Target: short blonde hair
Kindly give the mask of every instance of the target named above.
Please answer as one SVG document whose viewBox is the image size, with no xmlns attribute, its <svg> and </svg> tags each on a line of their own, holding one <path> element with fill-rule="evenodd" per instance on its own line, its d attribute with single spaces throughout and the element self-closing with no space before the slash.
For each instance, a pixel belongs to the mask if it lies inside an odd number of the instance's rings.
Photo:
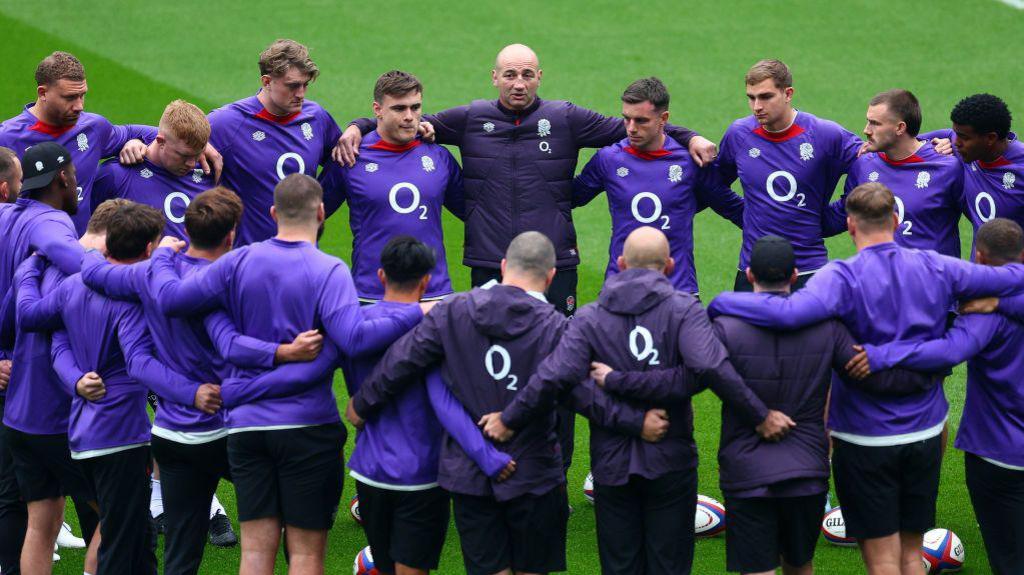
<svg viewBox="0 0 1024 575">
<path fill-rule="evenodd" d="M 262 52 L 259 59 L 259 68 L 262 75 L 268 75 L 272 77 L 280 77 L 287 73 L 288 69 L 293 67 L 309 75 L 312 82 L 319 76 L 319 68 L 310 58 L 308 48 L 302 44 L 290 39 L 278 39 Z"/>
<path fill-rule="evenodd" d="M 772 79 L 776 88 L 781 90 L 787 88 L 792 87 L 793 83 L 791 71 L 786 64 L 779 60 L 773 59 L 764 59 L 759 61 L 749 69 L 745 77 L 745 81 L 747 85 L 756 85 L 768 79 Z"/>
<path fill-rule="evenodd" d="M 199 151 L 207 145 L 211 132 L 211 128 L 208 120 L 200 108 L 188 102 L 179 99 L 172 102 L 166 107 L 160 120 L 159 129 L 163 133 L 168 134 L 188 145 L 192 150 Z"/>
</svg>

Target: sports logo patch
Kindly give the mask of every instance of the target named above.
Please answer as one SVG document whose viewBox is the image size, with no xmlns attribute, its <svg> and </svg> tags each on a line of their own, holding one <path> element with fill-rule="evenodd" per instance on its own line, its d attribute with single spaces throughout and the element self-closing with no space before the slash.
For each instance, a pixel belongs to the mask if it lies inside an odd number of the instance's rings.
<svg viewBox="0 0 1024 575">
<path fill-rule="evenodd" d="M 489 133 L 493 132 L 495 128 L 494 124 L 490 122 L 485 122 L 482 127 L 485 132 Z"/>
<path fill-rule="evenodd" d="M 313 139 L 313 131 L 311 125 L 307 122 L 301 123 L 301 129 L 304 139 L 308 141 Z"/>
<path fill-rule="evenodd" d="M 148 179 L 152 177 L 153 176 L 153 172 L 147 168 L 143 168 L 139 173 L 142 178 Z"/>
<path fill-rule="evenodd" d="M 545 119 L 538 120 L 538 134 L 541 138 L 550 135 L 551 131 L 551 125 L 549 120 Z"/>
<path fill-rule="evenodd" d="M 868 176 L 868 180 L 871 182 L 877 182 L 879 178 L 879 173 L 876 171 L 871 171 Z"/>
<path fill-rule="evenodd" d="M 259 142 L 265 140 L 266 136 L 265 132 L 258 130 L 252 134 L 252 139 L 255 141 Z"/>
<path fill-rule="evenodd" d="M 44 165 L 43 162 L 39 161 L 35 162 L 36 171 L 41 171 L 44 169 Z"/>
<path fill-rule="evenodd" d="M 760 148 L 754 147 L 748 151 L 749 158 L 750 157 L 754 159 L 758 158 L 761 154 Z"/>
<path fill-rule="evenodd" d="M 79 133 L 76 139 L 77 146 L 79 150 L 83 152 L 89 149 L 88 136 L 84 133 Z"/>
<path fill-rule="evenodd" d="M 918 173 L 917 178 L 915 185 L 919 189 L 927 188 L 930 181 L 930 175 L 927 171 L 922 171 Z"/>
<path fill-rule="evenodd" d="M 574 296 L 571 295 L 566 297 L 566 310 L 572 312 L 575 308 L 575 300 Z"/>
<path fill-rule="evenodd" d="M 435 171 L 435 166 L 434 162 L 431 157 L 427 156 L 421 156 L 421 163 L 424 171 L 429 173 Z"/>
<path fill-rule="evenodd" d="M 683 176 L 683 172 L 681 166 L 677 165 L 671 165 L 669 168 L 668 178 L 670 182 L 680 182 Z"/>
<path fill-rule="evenodd" d="M 202 169 L 194 169 L 193 172 L 191 180 L 195 183 L 201 183 L 204 175 Z"/>
<path fill-rule="evenodd" d="M 378 168 L 378 164 L 376 163 L 370 162 L 365 165 L 365 171 L 369 173 L 377 172 Z"/>
<path fill-rule="evenodd" d="M 805 142 L 800 145 L 799 150 L 800 157 L 802 161 L 807 161 L 814 158 L 814 150 L 812 144 L 808 142 Z"/>
<path fill-rule="evenodd" d="M 1011 173 L 1012 172 L 1008 172 L 1004 174 L 1002 182 L 1005 189 L 1012 189 L 1015 184 L 1015 174 Z"/>
<path fill-rule="evenodd" d="M 616 172 L 617 176 L 621 178 L 628 176 L 630 172 L 629 172 L 628 168 L 624 167 L 619 167 Z"/>
</svg>

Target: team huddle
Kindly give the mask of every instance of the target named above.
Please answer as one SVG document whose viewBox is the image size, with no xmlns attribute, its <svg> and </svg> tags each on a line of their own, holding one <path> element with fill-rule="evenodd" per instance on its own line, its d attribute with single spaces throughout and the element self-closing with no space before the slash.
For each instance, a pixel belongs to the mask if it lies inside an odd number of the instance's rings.
<svg viewBox="0 0 1024 575">
<path fill-rule="evenodd" d="M 909 90 L 891 89 L 869 99 L 863 140 L 838 124 L 795 108 L 792 75 L 780 60 L 759 60 L 744 76 L 751 115 L 734 121 L 717 144 L 668 120 L 670 95 L 660 79 L 643 77 L 624 89 L 621 118 L 536 96 L 542 75 L 536 53 L 519 43 L 500 50 L 491 76 L 499 97 L 423 115 L 423 87 L 415 75 L 393 70 L 379 77 L 373 91 L 373 118 L 356 119 L 342 129 L 325 109 L 304 96 L 320 71 L 301 43 L 278 39 L 260 55 L 260 92 L 208 113 L 181 99 L 167 105 L 157 125 L 117 125 L 84 110 L 85 68 L 72 54 L 56 51 L 37 65 L 37 98 L 0 130 L 0 573 L 48 574 L 70 496 L 86 543 L 85 574 L 156 574 L 156 533 L 164 533 L 164 573 L 199 573 L 206 541 L 233 546 L 236 538 L 215 493 L 222 479 L 232 482 L 237 498 L 242 574 L 271 575 L 283 542 L 290 574 L 321 574 L 348 466 L 369 548 L 357 558 L 356 573 L 412 575 L 437 570 L 452 513 L 467 574 L 542 574 L 566 570 L 567 492 L 577 413 L 588 419 L 598 553 L 604 575 L 691 573 L 698 469 L 691 398 L 708 388 L 722 400 L 719 480 L 728 513 L 725 572 L 810 574 L 832 476 L 849 536 L 871 575 L 922 575 L 922 536 L 933 527 L 949 410 L 942 383 L 954 365 L 968 361 L 967 395 L 955 446 L 966 453 L 966 481 L 993 573 L 1024 574 L 1024 231 L 1024 153 L 1003 100 L 985 93 L 966 97 L 950 112 L 951 129 L 921 134 L 921 106 Z M 694 259 L 694 217 L 707 207 L 743 230 L 734 290 L 701 304 Z M 605 279 L 598 300 L 577 309 L 578 247 L 571 211 L 605 193 L 613 224 Z M 442 225 L 443 209 L 465 224 L 463 264 L 471 268 L 472 291 L 453 293 Z M 318 250 L 325 220 L 347 202 L 354 246 L 349 264 Z M 344 416 L 358 433 L 348 462 L 343 451 L 347 436 L 331 383 L 340 367 L 350 397 Z M 829 262 L 824 238 L 848 232 L 859 253 Z M 974 226 L 973 250 L 961 260 L 959 221 L 965 215 Z M 599 149 L 576 176 L 582 148 Z"/>
</svg>

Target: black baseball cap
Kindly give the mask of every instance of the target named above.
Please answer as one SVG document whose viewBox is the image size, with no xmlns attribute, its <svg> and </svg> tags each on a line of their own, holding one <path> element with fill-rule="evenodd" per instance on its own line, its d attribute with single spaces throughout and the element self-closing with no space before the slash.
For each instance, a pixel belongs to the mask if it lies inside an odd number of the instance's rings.
<svg viewBox="0 0 1024 575">
<path fill-rule="evenodd" d="M 757 282 L 767 284 L 776 284 L 787 282 L 791 278 L 795 268 L 795 256 L 792 246 L 788 240 L 776 235 L 767 235 L 757 240 L 753 246 L 750 261 L 750 269 Z"/>
<path fill-rule="evenodd" d="M 71 163 L 71 155 L 65 147 L 56 142 L 43 142 L 27 149 L 21 161 L 23 171 L 22 192 L 44 188 L 52 182 L 58 171 Z"/>
</svg>

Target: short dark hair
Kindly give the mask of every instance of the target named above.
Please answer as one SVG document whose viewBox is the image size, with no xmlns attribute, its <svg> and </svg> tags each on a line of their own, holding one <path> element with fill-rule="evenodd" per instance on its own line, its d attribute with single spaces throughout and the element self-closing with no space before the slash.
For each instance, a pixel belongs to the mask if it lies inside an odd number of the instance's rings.
<svg viewBox="0 0 1024 575">
<path fill-rule="evenodd" d="M 510 243 L 505 253 L 506 269 L 512 269 L 537 279 L 543 279 L 556 266 L 556 256 L 554 246 L 548 237 L 538 231 L 527 231 L 516 236 Z"/>
<path fill-rule="evenodd" d="M 893 89 L 878 94 L 871 99 L 868 105 L 873 106 L 884 104 L 895 117 L 906 124 L 908 134 L 914 138 L 919 134 L 922 121 L 922 113 L 918 99 L 910 91 L 902 89 Z"/>
<path fill-rule="evenodd" d="M 87 225 L 87 233 L 96 234 L 106 234 L 111 220 L 117 213 L 119 209 L 132 201 L 120 198 L 105 200 L 93 211 Z"/>
<path fill-rule="evenodd" d="M 1011 129 L 1012 116 L 1005 102 L 996 96 L 989 94 L 983 93 L 969 96 L 958 102 L 951 112 L 950 119 L 955 124 L 972 127 L 979 134 L 995 133 L 999 139 L 1006 139 Z"/>
<path fill-rule="evenodd" d="M 50 86 L 62 79 L 73 81 L 82 81 L 86 79 L 83 65 L 75 56 L 67 52 L 55 51 L 40 62 L 35 71 L 35 81 L 38 86 Z"/>
<path fill-rule="evenodd" d="M 653 76 L 637 80 L 630 84 L 623 93 L 621 97 L 622 102 L 629 104 L 639 104 L 645 102 L 650 102 L 657 112 L 662 112 L 668 109 L 670 101 L 670 95 L 664 83 L 658 78 Z"/>
<path fill-rule="evenodd" d="M 223 186 L 217 186 L 196 196 L 185 210 L 184 222 L 191 244 L 200 249 L 211 249 L 219 246 L 226 236 L 239 224 L 243 209 L 242 201 L 236 193 Z"/>
<path fill-rule="evenodd" d="M 375 85 L 373 97 L 375 102 L 382 103 L 384 96 L 401 97 L 411 93 L 422 93 L 423 89 L 421 82 L 414 75 L 398 70 L 392 70 L 385 73 L 378 78 Z"/>
<path fill-rule="evenodd" d="M 17 160 L 17 156 L 14 151 L 6 147 L 0 146 L 0 182 L 5 181 L 10 181 L 14 174 L 15 163 Z M 9 198 L 9 202 L 14 200 Z"/>
<path fill-rule="evenodd" d="M 112 214 L 107 226 L 106 244 L 108 255 L 117 260 L 127 260 L 137 258 L 145 254 L 146 246 L 159 237 L 164 228 L 164 218 L 160 211 L 150 206 L 130 201 L 122 205 Z"/>
<path fill-rule="evenodd" d="M 846 200 L 846 211 L 858 224 L 863 231 L 879 231 L 891 226 L 895 205 L 894 195 L 886 186 L 877 182 L 869 182 L 858 186 L 851 191 Z"/>
<path fill-rule="evenodd" d="M 323 199 L 323 189 L 316 179 L 301 173 L 293 173 L 286 177 L 277 184 L 274 190 L 274 203 L 275 211 L 279 219 L 288 222 L 297 222 L 315 219 L 316 212 Z"/>
<path fill-rule="evenodd" d="M 383 248 L 380 256 L 382 268 L 389 283 L 400 289 L 408 289 L 414 287 L 421 279 L 432 271 L 436 263 L 436 259 L 433 249 L 411 236 L 404 235 L 391 238 Z"/>
<path fill-rule="evenodd" d="M 1022 252 L 1024 252 L 1024 231 L 1018 223 L 1006 218 L 994 218 L 981 226 L 976 235 L 977 249 L 998 265 L 1015 262 L 1020 262 Z"/>
</svg>

